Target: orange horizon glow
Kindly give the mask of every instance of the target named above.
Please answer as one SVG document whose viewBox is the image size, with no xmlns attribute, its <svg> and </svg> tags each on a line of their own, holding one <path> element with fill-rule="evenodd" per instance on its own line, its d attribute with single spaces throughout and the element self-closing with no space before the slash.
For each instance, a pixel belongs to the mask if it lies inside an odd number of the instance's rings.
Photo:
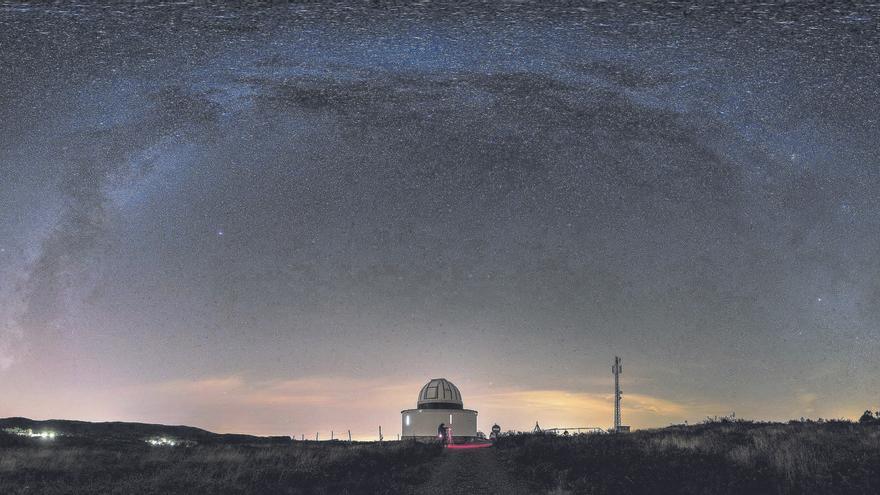
<svg viewBox="0 0 880 495">
<path fill-rule="evenodd" d="M 129 387 L 109 387 L 84 391 L 60 390 L 19 397 L 0 406 L 0 416 L 22 416 L 34 419 L 70 419 L 90 421 L 124 421 L 194 426 L 219 433 L 237 433 L 259 435 L 284 435 L 313 440 L 317 431 L 321 440 L 328 440 L 332 431 L 336 439 L 347 439 L 349 429 L 353 440 L 377 440 L 380 424 L 385 440 L 395 440 L 400 431 L 400 411 L 414 406 L 422 381 L 410 380 L 392 385 L 393 379 L 360 379 L 324 376 L 279 380 L 250 380 L 244 373 L 193 380 L 174 380 Z M 547 389 L 500 388 L 472 385 L 461 387 L 465 408 L 478 410 L 478 429 L 487 433 L 496 422 L 506 431 L 531 431 L 537 421 L 542 428 L 567 427 L 610 427 L 613 395 L 609 392 L 587 392 Z M 624 395 L 623 420 L 635 429 L 663 427 L 675 423 L 698 422 L 708 417 L 727 415 L 734 410 L 730 404 L 674 400 L 642 393 Z M 854 419 L 854 408 L 847 415 L 839 404 L 837 409 L 812 408 L 818 416 Z M 759 420 L 788 420 L 802 415 L 758 417 L 748 412 L 751 407 L 736 416 Z M 816 394 L 804 394 L 802 401 L 816 401 Z"/>
</svg>

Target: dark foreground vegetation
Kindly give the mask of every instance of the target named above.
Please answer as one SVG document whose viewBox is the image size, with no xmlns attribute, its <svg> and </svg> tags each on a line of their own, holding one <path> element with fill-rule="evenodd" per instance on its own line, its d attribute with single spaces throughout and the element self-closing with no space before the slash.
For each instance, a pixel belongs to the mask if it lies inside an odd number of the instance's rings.
<svg viewBox="0 0 880 495">
<path fill-rule="evenodd" d="M 773 423 L 757 423 L 727 420 L 692 426 L 684 426 L 616 435 L 593 435 L 568 438 L 548 435 L 523 435 L 503 437 L 497 446 L 500 454 L 508 458 L 514 470 L 534 486 L 563 493 L 614 494 L 880 494 L 880 425 L 872 422 L 851 423 L 846 421 Z"/>
<path fill-rule="evenodd" d="M 392 442 L 383 444 L 373 443 L 262 441 L 247 443 L 238 437 L 231 437 L 229 444 L 207 435 L 203 436 L 204 443 L 184 443 L 185 438 L 175 437 L 183 442 L 174 446 L 153 446 L 141 439 L 138 429 L 134 436 L 121 435 L 112 440 L 103 440 L 90 436 L 62 436 L 52 439 L 23 437 L 0 432 L 0 494 L 220 494 L 265 493 L 292 494 L 399 493 L 408 491 L 428 478 L 430 461 L 441 454 L 440 446 Z M 150 433 L 169 434 L 159 430 Z"/>
<path fill-rule="evenodd" d="M 436 493 L 435 487 L 442 486 L 445 494 L 456 491 L 456 473 L 473 463 L 479 463 L 478 477 L 491 479 L 494 492 L 513 495 L 505 486 L 526 486 L 529 493 L 640 494 L 880 494 L 880 421 L 867 421 L 793 422 L 788 424 L 723 421 L 614 435 L 563 436 L 524 434 L 501 437 L 495 448 L 475 452 L 457 451 L 443 452 L 438 446 L 406 443 L 295 442 L 287 438 L 223 437 L 201 430 L 157 425 L 107 424 L 73 424 L 73 432 L 63 430 L 65 421 L 52 424 L 63 434 L 52 439 L 27 437 L 0 431 L 0 494 L 123 494 L 276 493 L 283 494 Z M 154 446 L 144 441 L 153 435 L 173 435 L 181 442 L 173 446 Z M 45 429 L 47 423 L 33 423 L 29 428 Z M 0 427 L 10 424 L 0 419 Z"/>
</svg>

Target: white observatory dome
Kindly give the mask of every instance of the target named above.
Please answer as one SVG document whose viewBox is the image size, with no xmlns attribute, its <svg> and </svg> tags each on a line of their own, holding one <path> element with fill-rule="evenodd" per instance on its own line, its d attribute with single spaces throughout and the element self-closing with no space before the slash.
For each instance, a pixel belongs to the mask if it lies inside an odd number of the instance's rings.
<svg viewBox="0 0 880 495">
<path fill-rule="evenodd" d="M 464 409 L 460 391 L 456 386 L 444 378 L 434 378 L 422 387 L 418 397 L 416 409 L 402 410 L 401 438 L 427 442 L 438 442 L 438 429 L 441 425 L 446 428 L 452 443 L 465 443 L 477 438 L 477 411 Z"/>
<path fill-rule="evenodd" d="M 417 404 L 417 409 L 463 409 L 463 403 L 459 389 L 452 383 L 444 378 L 436 378 L 429 381 L 420 391 Z"/>
</svg>

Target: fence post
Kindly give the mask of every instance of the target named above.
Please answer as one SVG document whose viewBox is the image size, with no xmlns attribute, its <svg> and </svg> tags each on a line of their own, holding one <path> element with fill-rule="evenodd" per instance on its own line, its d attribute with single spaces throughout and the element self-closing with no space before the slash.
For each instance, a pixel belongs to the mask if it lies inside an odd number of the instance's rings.
<svg viewBox="0 0 880 495">
<path fill-rule="evenodd" d="M 348 431 L 348 440 L 350 444 L 352 441 L 350 428 Z"/>
</svg>

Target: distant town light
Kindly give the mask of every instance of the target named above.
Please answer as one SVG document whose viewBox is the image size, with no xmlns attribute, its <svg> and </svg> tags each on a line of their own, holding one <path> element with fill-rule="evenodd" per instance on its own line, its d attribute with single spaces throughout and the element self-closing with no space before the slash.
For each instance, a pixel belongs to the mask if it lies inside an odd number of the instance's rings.
<svg viewBox="0 0 880 495">
<path fill-rule="evenodd" d="M 176 446 L 178 443 L 178 441 L 174 439 L 163 437 L 155 438 L 147 439 L 146 442 L 153 446 Z"/>
<path fill-rule="evenodd" d="M 60 435 L 60 434 L 53 431 L 47 431 L 35 432 L 31 429 L 13 428 L 7 428 L 2 431 L 15 435 L 33 438 L 49 439 L 53 439 Z"/>
</svg>

